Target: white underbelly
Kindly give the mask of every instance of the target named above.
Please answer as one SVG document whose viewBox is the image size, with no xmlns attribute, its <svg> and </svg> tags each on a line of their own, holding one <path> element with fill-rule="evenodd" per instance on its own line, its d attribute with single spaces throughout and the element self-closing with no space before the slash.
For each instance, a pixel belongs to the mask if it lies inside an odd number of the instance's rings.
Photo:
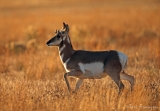
<svg viewBox="0 0 160 111">
<path fill-rule="evenodd" d="M 104 69 L 104 64 L 101 62 L 95 62 L 91 63 L 86 63 L 88 64 L 80 63 L 78 64 L 80 68 L 80 70 L 81 70 L 83 74 L 80 76 L 78 77 L 81 78 L 89 78 L 94 79 L 95 78 L 96 79 L 105 77 L 107 74 L 103 73 Z"/>
</svg>

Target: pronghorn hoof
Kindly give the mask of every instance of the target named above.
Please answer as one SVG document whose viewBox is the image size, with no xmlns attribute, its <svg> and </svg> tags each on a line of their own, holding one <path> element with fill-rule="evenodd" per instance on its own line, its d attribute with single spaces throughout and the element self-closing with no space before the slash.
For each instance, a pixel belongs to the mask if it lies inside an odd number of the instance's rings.
<svg viewBox="0 0 160 111">
<path fill-rule="evenodd" d="M 133 79 L 133 84 L 130 76 L 124 72 L 124 70 L 127 64 L 128 56 L 123 53 L 115 50 L 105 51 L 92 51 L 78 50 L 74 50 L 71 43 L 69 35 L 69 26 L 63 22 L 63 28 L 57 31 L 57 29 L 54 36 L 54 37 L 49 40 L 46 44 L 49 46 L 58 46 L 59 51 L 59 55 L 61 59 L 62 64 L 63 64 L 66 71 L 65 75 L 64 73 L 64 77 L 69 93 L 69 94 L 76 93 L 78 92 L 76 91 L 71 91 L 71 88 L 69 83 L 67 77 L 70 76 L 74 77 L 79 78 L 76 84 L 76 89 L 78 89 L 82 83 L 83 81 L 83 79 L 99 79 L 103 78 L 108 75 L 109 75 L 118 86 L 119 90 L 118 94 L 120 95 L 121 94 L 124 87 L 124 86 L 120 79 L 122 79 L 130 81 L 130 82 L 133 87 L 134 81 L 134 76 Z M 120 74 L 121 71 L 123 71 L 121 75 Z"/>
</svg>

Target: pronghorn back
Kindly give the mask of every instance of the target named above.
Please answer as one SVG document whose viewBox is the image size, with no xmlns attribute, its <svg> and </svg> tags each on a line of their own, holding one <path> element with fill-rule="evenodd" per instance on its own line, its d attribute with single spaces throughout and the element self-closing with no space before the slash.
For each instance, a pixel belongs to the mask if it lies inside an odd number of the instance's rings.
<svg viewBox="0 0 160 111">
<path fill-rule="evenodd" d="M 105 51 L 92 51 L 78 50 L 74 50 L 71 43 L 69 35 L 68 36 L 69 31 L 69 27 L 67 24 L 63 23 L 63 28 L 60 30 L 56 31 L 56 33 L 54 37 L 50 39 L 47 43 L 48 46 L 58 46 L 59 50 L 59 54 L 61 59 L 62 65 L 63 63 L 65 70 L 66 68 L 66 72 L 64 75 L 65 80 L 68 88 L 68 90 L 70 90 L 70 86 L 68 81 L 67 76 L 73 76 L 79 78 L 76 85 L 76 89 L 78 89 L 82 83 L 83 81 L 83 79 L 99 79 L 109 75 L 119 88 L 119 93 L 123 88 L 124 86 L 120 79 L 129 81 L 131 85 L 131 90 L 134 84 L 134 77 L 129 75 L 124 72 L 124 70 L 127 64 L 128 57 L 123 53 L 115 50 Z"/>
</svg>

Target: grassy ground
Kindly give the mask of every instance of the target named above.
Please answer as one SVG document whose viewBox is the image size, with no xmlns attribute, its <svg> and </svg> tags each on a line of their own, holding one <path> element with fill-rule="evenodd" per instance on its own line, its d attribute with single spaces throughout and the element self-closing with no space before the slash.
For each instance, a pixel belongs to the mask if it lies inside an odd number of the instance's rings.
<svg viewBox="0 0 160 111">
<path fill-rule="evenodd" d="M 0 1 L 0 72 L 0 111 L 51 111 L 55 110 L 68 111 L 130 111 L 151 111 L 149 110 L 160 111 L 160 47 L 160 3 L 158 0 L 136 1 L 98 1 L 82 0 L 81 3 L 71 0 L 68 2 L 63 0 L 57 1 L 52 1 L 48 0 L 43 2 L 38 0 L 25 2 L 18 0 L 14 1 L 8 0 L 4 1 Z M 66 72 L 65 71 L 60 61 L 56 47 L 47 47 L 45 43 L 54 35 L 54 30 L 62 28 L 62 22 L 68 23 L 70 27 L 70 34 L 71 40 L 75 49 L 96 50 L 118 50 L 123 52 L 129 56 L 128 66 L 126 72 L 136 77 L 136 82 L 133 93 L 129 91 L 129 82 L 123 81 L 125 88 L 121 96 L 118 96 L 116 84 L 109 77 L 99 80 L 85 80 L 77 93 L 68 93 L 66 85 L 62 75 Z M 75 78 L 70 78 L 71 87 L 74 89 L 76 80 Z"/>
</svg>

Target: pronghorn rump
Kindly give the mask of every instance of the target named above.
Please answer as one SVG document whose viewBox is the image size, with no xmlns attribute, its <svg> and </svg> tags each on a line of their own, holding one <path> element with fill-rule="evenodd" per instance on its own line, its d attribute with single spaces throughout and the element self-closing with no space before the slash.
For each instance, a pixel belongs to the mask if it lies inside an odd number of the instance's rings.
<svg viewBox="0 0 160 111">
<path fill-rule="evenodd" d="M 56 33 L 54 37 L 50 39 L 47 43 L 48 46 L 58 46 L 59 50 L 59 54 L 61 59 L 62 65 L 63 63 L 65 70 L 66 68 L 66 73 L 64 74 L 64 78 L 65 80 L 69 91 L 71 90 L 70 87 L 69 82 L 67 77 L 70 76 L 72 76 L 78 78 L 78 79 L 75 90 L 79 89 L 79 88 L 82 83 L 84 79 L 100 79 L 108 75 L 112 78 L 112 79 L 117 85 L 119 89 L 119 93 L 123 90 L 124 86 L 121 80 L 127 80 L 130 82 L 131 86 L 131 90 L 132 90 L 134 83 L 134 77 L 127 74 L 124 70 L 126 68 L 128 57 L 123 53 L 115 50 L 105 51 L 94 51 L 78 50 L 74 50 L 71 43 L 69 35 L 69 28 L 68 24 L 63 23 L 63 28 L 60 30 L 56 31 Z"/>
</svg>

